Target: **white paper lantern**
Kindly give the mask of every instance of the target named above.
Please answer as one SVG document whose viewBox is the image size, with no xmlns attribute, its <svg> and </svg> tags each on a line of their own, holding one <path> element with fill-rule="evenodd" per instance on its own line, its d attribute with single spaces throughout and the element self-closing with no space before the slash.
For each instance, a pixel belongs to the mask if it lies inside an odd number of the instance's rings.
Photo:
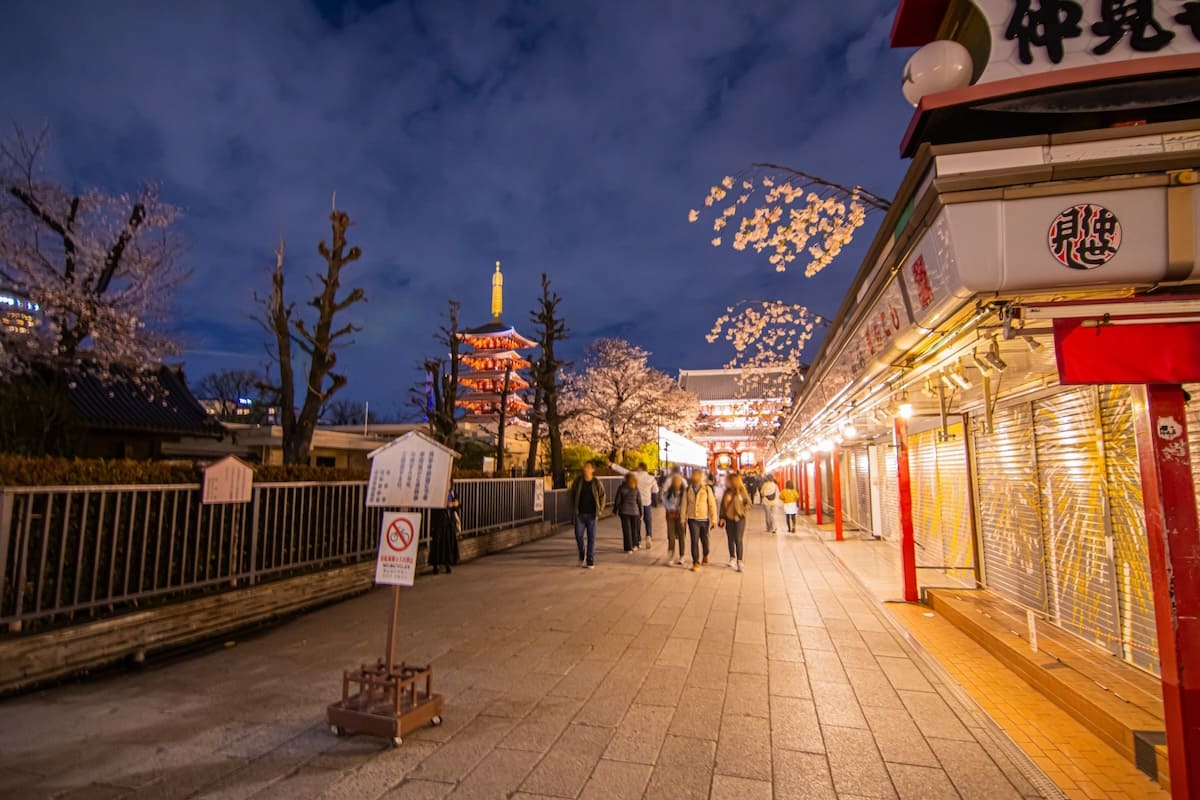
<svg viewBox="0 0 1200 800">
<path fill-rule="evenodd" d="M 967 86 L 971 83 L 973 72 L 973 61 L 967 49 L 957 42 L 948 40 L 937 40 L 922 47 L 910 58 L 905 67 L 902 89 L 905 98 L 915 107 L 924 96 Z"/>
</svg>

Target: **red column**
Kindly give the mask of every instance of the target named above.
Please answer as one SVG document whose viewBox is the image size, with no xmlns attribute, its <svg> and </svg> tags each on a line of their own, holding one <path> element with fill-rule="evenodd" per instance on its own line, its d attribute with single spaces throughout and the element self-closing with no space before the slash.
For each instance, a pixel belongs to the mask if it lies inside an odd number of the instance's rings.
<svg viewBox="0 0 1200 800">
<path fill-rule="evenodd" d="M 901 558 L 904 589 L 904 601 L 909 602 L 917 602 L 919 598 L 916 578 L 915 545 L 908 445 L 908 421 L 898 416 L 894 422 L 894 439 L 897 460 L 899 509 L 901 528 Z"/>
<path fill-rule="evenodd" d="M 843 541 L 843 519 L 842 496 L 840 485 L 840 452 L 838 447 L 835 443 L 831 452 L 832 486 L 834 515 L 835 537 L 837 541 Z"/>
<path fill-rule="evenodd" d="M 808 507 L 808 494 L 809 490 L 808 483 L 808 470 L 807 463 L 803 462 L 798 465 L 800 477 L 799 487 L 800 495 L 800 502 L 805 516 L 809 514 Z"/>
<path fill-rule="evenodd" d="M 1185 403 L 1182 387 L 1175 385 L 1146 385 L 1144 412 L 1135 415 L 1137 437 L 1162 680 L 1162 690 L 1172 797 L 1178 800 L 1200 800 L 1200 531 L 1188 446 Z"/>
<path fill-rule="evenodd" d="M 819 454 L 814 457 L 814 465 L 813 469 L 814 475 L 814 501 L 816 520 L 817 525 L 824 524 L 821 491 L 821 473 L 820 466 L 821 458 Z"/>
</svg>

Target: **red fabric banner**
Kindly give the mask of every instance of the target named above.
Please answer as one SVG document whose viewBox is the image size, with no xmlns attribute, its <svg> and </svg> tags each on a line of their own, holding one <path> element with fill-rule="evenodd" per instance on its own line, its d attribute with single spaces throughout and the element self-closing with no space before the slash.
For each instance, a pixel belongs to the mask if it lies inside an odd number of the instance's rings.
<svg viewBox="0 0 1200 800">
<path fill-rule="evenodd" d="M 1059 380 L 1064 384 L 1177 384 L 1200 381 L 1200 322 L 1126 318 L 1119 318 L 1104 322 L 1094 319 L 1058 318 L 1053 323 Z"/>
</svg>

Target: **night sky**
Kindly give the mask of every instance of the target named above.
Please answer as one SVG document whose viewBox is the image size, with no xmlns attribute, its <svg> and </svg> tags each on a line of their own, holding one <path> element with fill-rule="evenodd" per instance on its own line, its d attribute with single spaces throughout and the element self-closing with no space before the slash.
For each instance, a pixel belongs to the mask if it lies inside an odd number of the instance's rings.
<svg viewBox="0 0 1200 800">
<path fill-rule="evenodd" d="M 315 241 L 327 235 L 331 191 L 356 221 L 354 238 L 365 254 L 347 277 L 370 296 L 353 314 L 364 329 L 341 357 L 351 380 L 343 395 L 389 413 L 401 408 L 420 358 L 435 350 L 430 334 L 448 297 L 459 298 L 467 325 L 487 322 L 492 262 L 504 262 L 506 320 L 524 328 L 544 270 L 563 296 L 575 354 L 594 336 L 622 336 L 653 351 L 653 363 L 663 369 L 719 367 L 729 353 L 703 340 L 714 317 L 740 298 L 780 298 L 833 314 L 877 223 L 875 215 L 850 248 L 818 278 L 775 274 L 763 256 L 710 247 L 711 229 L 685 220 L 714 182 L 757 161 L 779 162 L 891 196 L 904 170 L 896 148 L 911 111 L 899 92 L 906 53 L 886 48 L 896 0 L 564 0 L 540 2 L 318 0 L 133 2 L 7 0 L 0 37 L 0 103 L 7 123 L 52 128 L 50 171 L 74 183 L 122 190 L 153 179 L 186 214 L 181 226 L 191 278 L 177 298 L 174 321 L 190 379 L 222 367 L 256 368 L 264 363 L 262 333 L 251 320 L 253 290 L 265 287 L 277 238 L 287 236 L 293 299 L 308 299 L 305 275 L 320 265 Z"/>
</svg>

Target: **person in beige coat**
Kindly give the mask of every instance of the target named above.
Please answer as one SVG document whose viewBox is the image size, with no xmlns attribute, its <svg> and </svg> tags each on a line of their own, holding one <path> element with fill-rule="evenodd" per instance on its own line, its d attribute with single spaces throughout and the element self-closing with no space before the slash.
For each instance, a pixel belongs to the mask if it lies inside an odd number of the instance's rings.
<svg viewBox="0 0 1200 800">
<path fill-rule="evenodd" d="M 709 556 L 709 531 L 718 524 L 718 507 L 715 495 L 705 479 L 704 470 L 698 470 L 691 475 L 691 482 L 684 494 L 681 509 L 681 516 L 686 522 L 690 537 L 693 571 L 698 570 L 701 564 L 708 564 Z M 701 549 L 704 554 L 701 561 Z"/>
</svg>

